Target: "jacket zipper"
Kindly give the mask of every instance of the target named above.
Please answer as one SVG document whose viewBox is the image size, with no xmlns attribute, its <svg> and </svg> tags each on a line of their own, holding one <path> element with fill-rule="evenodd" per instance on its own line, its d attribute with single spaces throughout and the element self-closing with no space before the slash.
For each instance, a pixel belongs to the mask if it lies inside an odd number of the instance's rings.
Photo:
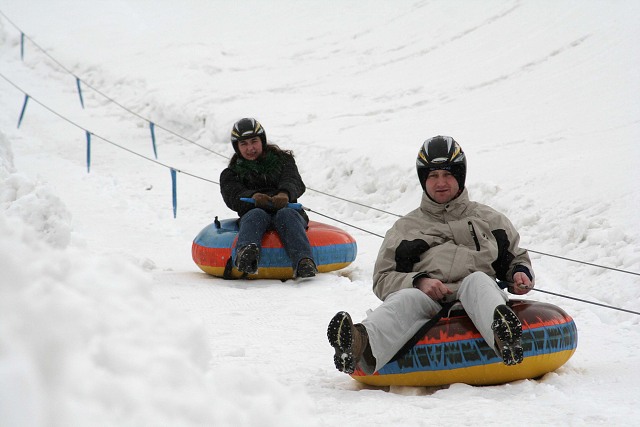
<svg viewBox="0 0 640 427">
<path fill-rule="evenodd" d="M 478 251 L 480 251 L 480 244 L 476 234 L 475 231 L 474 227 L 471 221 L 468 221 L 469 230 L 474 240 L 477 252 Z"/>
</svg>

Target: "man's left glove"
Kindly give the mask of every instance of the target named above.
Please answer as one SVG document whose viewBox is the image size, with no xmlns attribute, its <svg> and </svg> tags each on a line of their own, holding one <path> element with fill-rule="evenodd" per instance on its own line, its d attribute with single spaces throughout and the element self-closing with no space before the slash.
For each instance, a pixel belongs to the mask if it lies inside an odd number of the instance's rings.
<svg viewBox="0 0 640 427">
<path fill-rule="evenodd" d="M 289 198 L 287 194 L 285 192 L 281 192 L 271 197 L 273 205 L 276 209 L 282 209 L 280 208 L 286 207 L 289 202 Z"/>
</svg>

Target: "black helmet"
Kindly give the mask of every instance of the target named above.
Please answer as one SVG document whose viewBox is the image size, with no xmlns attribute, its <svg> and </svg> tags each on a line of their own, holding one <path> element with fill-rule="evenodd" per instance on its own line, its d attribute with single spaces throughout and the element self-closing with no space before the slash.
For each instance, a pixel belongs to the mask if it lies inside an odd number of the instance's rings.
<svg viewBox="0 0 640 427">
<path fill-rule="evenodd" d="M 243 118 L 234 123 L 231 133 L 231 142 L 236 153 L 240 155 L 238 148 L 238 142 L 244 140 L 252 138 L 257 136 L 261 139 L 263 150 L 265 149 L 267 142 L 266 134 L 261 124 L 255 118 Z"/>
<path fill-rule="evenodd" d="M 422 188 L 426 193 L 425 181 L 429 173 L 434 170 L 446 170 L 450 171 L 457 181 L 461 192 L 464 189 L 467 167 L 465 154 L 460 146 L 452 137 L 446 136 L 436 136 L 425 140 L 418 154 L 416 165 L 418 175 Z"/>
</svg>

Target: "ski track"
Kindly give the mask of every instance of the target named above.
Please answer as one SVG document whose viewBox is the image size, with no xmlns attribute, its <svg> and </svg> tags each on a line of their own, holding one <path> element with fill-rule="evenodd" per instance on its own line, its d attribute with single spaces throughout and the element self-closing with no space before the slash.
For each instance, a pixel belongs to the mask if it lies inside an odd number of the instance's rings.
<svg viewBox="0 0 640 427">
<path fill-rule="evenodd" d="M 543 378 L 490 387 L 452 386 L 428 388 L 365 387 L 334 370 L 325 324 L 336 311 L 345 309 L 357 320 L 380 303 L 371 291 L 371 278 L 380 238 L 321 217 L 310 217 L 345 228 L 358 241 L 358 260 L 348 268 L 306 281 L 225 281 L 202 274 L 190 259 L 191 239 L 215 217 L 235 216 L 222 204 L 217 185 L 179 173 L 178 218 L 172 218 L 169 170 L 94 139 L 90 174 L 86 172 L 84 132 L 31 102 L 20 130 L 15 129 L 23 95 L 0 79 L 3 141 L 0 145 L 3 217 L 0 228 L 11 237 L 15 253 L 5 250 L 9 277 L 26 286 L 15 295 L 3 284 L 5 317 L 0 328 L 0 348 L 10 349 L 0 366 L 22 366 L 32 391 L 24 401 L 36 408 L 32 425 L 85 425 L 98 414 L 106 425 L 202 425 L 430 425 L 446 421 L 460 426 L 494 423 L 498 404 L 501 418 L 515 425 L 634 425 L 640 416 L 635 404 L 639 339 L 637 316 L 535 292 L 525 297 L 559 305 L 574 317 L 579 331 L 578 351 L 566 365 Z M 126 106 L 218 152 L 231 155 L 227 129 L 237 116 L 258 115 L 273 141 L 294 151 L 307 186 L 402 215 L 415 208 L 419 199 L 413 164 L 417 144 L 429 134 L 451 130 L 470 156 L 469 188 L 473 198 L 507 213 L 521 233 L 523 247 L 632 271 L 640 271 L 640 232 L 634 227 L 640 195 L 625 184 L 603 185 L 593 166 L 608 168 L 612 179 L 634 179 L 621 171 L 635 167 L 633 142 L 640 131 L 637 101 L 629 109 L 624 92 L 612 83 L 622 106 L 610 101 L 610 119 L 591 120 L 603 112 L 579 105 L 574 115 L 559 106 L 545 113 L 535 95 L 540 92 L 557 102 L 550 87 L 571 95 L 562 107 L 581 102 L 583 83 L 569 84 L 566 66 L 577 63 L 587 67 L 588 83 L 609 75 L 597 58 L 610 58 L 637 36 L 638 30 L 613 32 L 605 19 L 593 21 L 602 11 L 593 3 L 551 45 L 535 39 L 572 13 L 571 2 L 561 2 L 547 27 L 523 26 L 531 52 L 506 58 L 491 50 L 478 62 L 504 61 L 500 69 L 482 67 L 469 79 L 462 66 L 418 80 L 415 70 L 458 51 L 471 54 L 464 43 L 475 46 L 544 12 L 525 2 L 495 3 L 451 30 L 438 20 L 438 39 L 418 41 L 420 18 L 458 13 L 438 2 L 419 2 L 387 15 L 366 15 L 352 28 L 332 32 L 319 27 L 301 40 L 283 41 L 280 49 L 255 53 L 192 40 L 156 42 L 175 58 L 159 57 L 152 68 L 136 57 L 148 55 L 142 40 L 124 51 L 120 61 L 81 60 L 64 45 L 51 45 L 79 75 Z M 30 48 L 24 63 L 16 55 L 20 38 L 0 16 L 1 72 L 64 116 L 129 149 L 153 157 L 147 124 L 86 89 L 84 111 L 70 77 Z M 539 288 L 636 310 L 640 302 L 637 277 L 532 254 Z M 216 181 L 227 160 L 157 129 L 159 160 L 179 169 Z M 321 212 L 382 235 L 397 218 L 308 191 L 302 202 Z M 23 313 L 8 309 L 11 302 L 24 304 L 37 325 L 50 316 L 48 331 L 68 349 L 59 348 L 34 326 L 17 326 Z M 600 146 L 589 134 L 619 141 L 620 163 L 600 158 Z M 29 271 L 17 268 L 20 253 L 41 258 Z M 27 237 L 14 237 L 22 229 L 33 231 L 44 242 L 36 249 Z M 517 94 L 533 102 L 525 117 L 519 116 Z M 538 169 L 534 175 L 509 162 L 524 158 Z M 58 312 L 60 304 L 86 323 L 81 326 Z M 403 27 L 410 29 L 408 36 L 382 41 Z M 14 16 L 38 20 L 13 3 Z M 567 170 L 567 159 L 576 154 L 578 166 Z M 8 221 L 20 218 L 25 224 L 13 229 Z M 499 125 L 493 117 L 499 113 L 509 118 Z M 64 327 L 78 334 L 72 339 L 60 331 Z M 502 47 L 508 52 L 516 51 L 517 41 Z M 47 30 L 32 26 L 45 42 Z M 27 417 L 18 404 L 11 414 Z M 68 367 L 53 376 L 55 363 Z M 176 68 L 187 74 L 175 83 Z M 42 297 L 39 307 L 31 307 L 33 297 Z M 428 126 L 414 121 L 428 116 Z M 7 357 L 22 354 L 22 363 Z M 42 361 L 45 349 L 53 361 Z M 247 85 L 239 92 L 238 78 Z M 524 90 L 530 80 L 537 88 Z"/>
</svg>

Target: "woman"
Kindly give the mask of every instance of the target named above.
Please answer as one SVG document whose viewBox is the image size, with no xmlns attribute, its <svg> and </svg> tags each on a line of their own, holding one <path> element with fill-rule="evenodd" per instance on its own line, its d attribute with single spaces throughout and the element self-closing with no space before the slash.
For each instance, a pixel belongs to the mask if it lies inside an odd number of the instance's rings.
<svg viewBox="0 0 640 427">
<path fill-rule="evenodd" d="M 292 151 L 282 150 L 276 145 L 267 143 L 265 131 L 259 122 L 252 118 L 242 118 L 234 124 L 231 134 L 231 140 L 235 153 L 226 169 L 221 173 L 220 182 L 222 196 L 227 206 L 238 213 L 240 217 L 238 238 L 234 264 L 239 271 L 248 274 L 256 274 L 258 270 L 262 237 L 267 230 L 272 229 L 276 230 L 291 261 L 295 278 L 313 277 L 317 272 L 306 230 L 308 219 L 305 212 L 288 207 L 288 202 L 296 202 L 306 189 L 297 168 Z M 256 204 L 239 200 L 242 198 L 253 198 Z"/>
</svg>

